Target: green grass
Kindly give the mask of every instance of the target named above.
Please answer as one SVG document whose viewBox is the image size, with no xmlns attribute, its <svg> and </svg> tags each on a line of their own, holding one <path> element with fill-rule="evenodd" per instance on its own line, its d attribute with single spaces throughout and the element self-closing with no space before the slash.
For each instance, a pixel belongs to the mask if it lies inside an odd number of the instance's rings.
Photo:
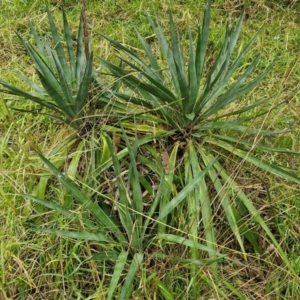
<svg viewBox="0 0 300 300">
<path fill-rule="evenodd" d="M 40 198 L 56 199 L 57 204 L 71 204 L 71 211 L 80 217 L 83 210 L 81 204 L 71 202 L 72 194 L 57 181 L 33 150 L 37 149 L 63 172 L 73 179 L 76 185 L 99 201 L 103 201 L 102 195 L 110 188 L 111 199 L 118 199 L 115 175 L 111 168 L 102 173 L 100 178 L 89 178 L 85 170 L 93 170 L 92 154 L 93 146 L 88 138 L 81 146 L 73 139 L 72 129 L 53 122 L 43 115 L 38 116 L 11 110 L 8 105 L 28 110 L 35 108 L 35 104 L 23 101 L 3 101 L 6 95 L 0 94 L 0 299 L 106 299 L 112 286 L 112 278 L 119 278 L 114 273 L 117 260 L 116 254 L 134 256 L 134 252 L 127 253 L 121 245 L 59 237 L 46 233 L 33 231 L 32 228 L 40 227 L 68 231 L 85 230 L 85 224 L 78 224 L 64 216 L 24 197 L 19 194 L 30 194 Z M 300 287 L 299 273 L 300 229 L 298 221 L 300 217 L 299 186 L 274 177 L 244 163 L 237 166 L 227 161 L 235 179 L 246 191 L 282 248 L 290 263 L 290 267 L 286 266 L 276 249 L 267 236 L 256 224 L 251 224 L 259 236 L 258 244 L 266 251 L 261 255 L 254 254 L 250 247 L 246 256 L 242 253 L 236 240 L 224 221 L 225 217 L 222 211 L 214 215 L 218 241 L 217 250 L 227 254 L 217 265 L 207 257 L 191 267 L 189 247 L 182 243 L 175 243 L 165 238 L 149 240 L 143 250 L 144 258 L 136 273 L 131 299 L 298 299 Z M 259 52 L 263 53 L 256 73 L 260 74 L 273 58 L 277 57 L 274 67 L 262 84 L 237 102 L 240 107 L 263 98 L 269 98 L 265 105 L 269 112 L 263 121 L 264 128 L 289 130 L 284 136 L 264 137 L 263 141 L 274 148 L 282 147 L 299 152 L 300 144 L 299 74 L 300 70 L 297 60 L 300 42 L 300 31 L 299 4 L 295 1 L 283 1 L 281 6 L 274 0 L 246 0 L 246 19 L 244 23 L 240 42 L 245 46 L 261 25 L 265 24 L 250 54 Z M 167 12 L 169 1 L 103 1 L 102 6 L 96 1 L 88 1 L 87 10 L 89 21 L 93 26 L 93 43 L 94 55 L 114 59 L 115 50 L 100 36 L 100 32 L 133 47 L 140 47 L 132 29 L 132 22 L 144 36 L 152 34 L 143 11 L 148 10 L 152 16 L 156 9 L 166 29 L 168 25 Z M 0 14 L 1 31 L 0 68 L 0 77 L 14 84 L 23 85 L 11 70 L 26 70 L 26 75 L 34 79 L 36 75 L 14 32 L 19 32 L 25 39 L 31 38 L 27 24 L 30 19 L 43 34 L 49 32 L 45 11 L 46 3 L 53 12 L 55 20 L 61 24 L 59 6 L 62 1 L 29 1 L 5 1 Z M 236 1 L 216 1 L 213 7 L 211 41 L 210 49 L 213 56 L 219 48 L 227 14 L 232 21 L 242 12 Z M 173 12 L 175 23 L 180 25 L 181 34 L 187 33 L 187 22 L 194 28 L 202 13 L 204 1 L 173 1 L 170 5 Z M 299 177 L 300 161 L 298 155 L 279 153 L 264 153 L 266 160 L 293 168 Z M 167 228 L 173 234 L 181 233 L 187 237 L 190 233 L 184 209 L 176 210 L 173 217 L 181 226 L 173 227 L 173 218 Z M 80 7 L 66 0 L 66 11 L 71 28 L 76 32 Z M 119 294 L 124 293 L 125 275 L 115 284 Z M 121 275 L 135 266 L 126 259 Z M 142 149 L 149 159 L 154 149 Z M 97 254 L 107 253 L 108 259 L 92 257 Z M 170 196 L 175 197 L 179 192 L 174 185 Z M 260 119 L 253 122 L 257 129 L 262 125 Z M 183 182 L 185 174 L 181 174 L 177 180 Z M 198 242 L 205 244 L 204 233 Z M 149 184 L 158 186 L 159 178 Z M 271 107 L 283 102 L 279 107 L 271 111 Z M 196 274 L 191 282 L 190 271 Z M 151 202 L 151 190 L 149 186 L 148 196 Z M 126 164 L 126 160 L 118 157 L 120 162 Z M 91 191 L 87 183 L 96 190 Z M 80 153 L 81 159 L 75 160 Z"/>
</svg>

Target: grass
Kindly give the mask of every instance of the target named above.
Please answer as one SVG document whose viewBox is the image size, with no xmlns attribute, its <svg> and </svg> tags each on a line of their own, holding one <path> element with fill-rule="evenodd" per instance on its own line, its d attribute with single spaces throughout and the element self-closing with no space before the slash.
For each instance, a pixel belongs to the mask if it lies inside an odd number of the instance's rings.
<svg viewBox="0 0 300 300">
<path fill-rule="evenodd" d="M 19 195 L 25 193 L 41 198 L 45 195 L 56 199 L 62 204 L 70 202 L 70 193 L 56 181 L 32 149 L 36 148 L 79 184 L 85 181 L 83 169 L 93 168 L 89 159 L 92 147 L 87 140 L 82 146 L 72 143 L 72 129 L 51 122 L 45 115 L 36 116 L 7 109 L 1 93 L 0 158 L 0 299 L 107 299 L 116 262 L 116 257 L 109 259 L 91 259 L 95 253 L 110 253 L 112 248 L 96 241 L 90 242 L 32 231 L 33 227 L 56 228 L 63 230 L 73 230 L 81 227 L 52 211 Z M 259 243 L 265 251 L 261 256 L 249 252 L 246 257 L 241 253 L 232 233 L 226 230 L 222 214 L 214 215 L 219 244 L 215 246 L 228 256 L 220 262 L 217 270 L 204 262 L 204 266 L 195 265 L 194 271 L 197 275 L 194 282 L 186 275 L 191 271 L 186 248 L 182 243 L 175 246 L 170 240 L 151 240 L 144 252 L 146 257 L 137 272 L 132 299 L 240 299 L 298 299 L 300 286 L 299 273 L 300 266 L 299 255 L 299 186 L 264 174 L 256 168 L 250 169 L 245 163 L 232 168 L 232 174 L 240 185 L 245 187 L 285 253 L 290 263 L 290 268 L 286 266 L 264 233 L 258 227 Z M 298 152 L 300 145 L 299 127 L 299 65 L 297 61 L 300 39 L 298 5 L 297 1 L 285 1 L 280 4 L 275 1 L 246 1 L 246 20 L 243 26 L 242 44 L 246 44 L 263 23 L 265 24 L 253 49 L 253 53 L 262 52 L 258 73 L 262 71 L 273 58 L 277 57 L 275 66 L 263 84 L 238 102 L 240 106 L 268 97 L 267 107 L 269 112 L 263 123 L 266 128 L 288 129 L 287 135 L 265 139 L 270 146 L 288 148 Z M 169 2 L 165 1 L 153 1 L 149 4 L 145 1 L 106 1 L 100 6 L 97 1 L 89 1 L 87 11 L 90 22 L 94 19 L 93 40 L 94 56 L 113 57 L 115 52 L 99 34 L 103 33 L 134 47 L 138 47 L 138 40 L 132 34 L 131 22 L 135 24 L 143 36 L 152 33 L 143 12 L 146 8 L 152 15 L 155 10 L 162 16 L 162 25 L 167 27 L 166 14 Z M 8 3 L 0 14 L 2 42 L 0 72 L 2 78 L 14 83 L 22 84 L 11 70 L 25 68 L 28 76 L 35 76 L 34 71 L 18 42 L 14 30 L 29 38 L 27 23 L 29 17 L 40 30 L 46 33 L 45 4 L 49 4 L 57 22 L 61 18 L 59 10 L 60 1 L 30 1 L 3 1 Z M 220 46 L 220 41 L 227 14 L 233 20 L 241 11 L 235 1 L 216 1 L 214 5 L 211 50 L 213 55 Z M 201 16 L 204 2 L 191 0 L 184 3 L 176 2 L 171 4 L 175 22 L 181 25 L 182 33 L 186 32 L 186 19 L 189 23 Z M 266 159 L 296 170 L 300 169 L 299 155 L 266 153 Z M 80 7 L 65 0 L 70 27 L 76 29 Z M 184 212 L 179 210 L 175 213 L 181 226 L 170 228 L 173 233 L 188 233 Z M 6 103 L 24 109 L 32 109 L 35 105 L 23 101 L 16 104 L 11 101 Z M 106 189 L 112 175 L 108 171 L 106 180 L 100 183 L 100 190 Z M 81 214 L 81 205 L 71 207 L 75 214 Z M 128 271 L 133 266 L 126 261 L 122 269 Z M 86 159 L 76 160 L 76 154 L 81 154 Z M 282 102 L 276 109 L 270 109 Z M 75 169 L 83 171 L 76 174 Z M 117 283 L 121 293 L 121 284 Z M 262 124 L 255 124 L 259 129 Z"/>
</svg>

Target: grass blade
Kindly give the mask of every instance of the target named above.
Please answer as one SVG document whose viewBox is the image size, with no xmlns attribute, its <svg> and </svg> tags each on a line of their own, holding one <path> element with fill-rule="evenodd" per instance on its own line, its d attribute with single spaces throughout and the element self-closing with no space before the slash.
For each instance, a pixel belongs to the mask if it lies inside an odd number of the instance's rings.
<svg viewBox="0 0 300 300">
<path fill-rule="evenodd" d="M 175 299 L 170 292 L 166 285 L 162 283 L 162 282 L 158 277 L 154 277 L 153 280 L 156 284 L 158 287 L 160 292 L 163 296 L 165 300 L 175 300 Z"/>
<path fill-rule="evenodd" d="M 53 202 L 52 201 L 48 201 L 41 199 L 38 198 L 31 195 L 23 194 L 20 195 L 26 198 L 42 205 L 52 210 L 54 210 L 65 216 L 69 218 L 73 218 L 76 216 L 68 210 L 68 209 L 61 205 Z"/>
<path fill-rule="evenodd" d="M 231 145 L 222 141 L 214 139 L 210 139 L 206 141 L 213 144 L 214 144 L 244 159 L 253 165 L 274 175 L 282 178 L 296 183 L 300 183 L 300 178 L 284 170 L 284 169 L 279 166 L 265 162 L 260 159 L 258 159 L 248 153 L 248 152 L 238 149 Z"/>
<path fill-rule="evenodd" d="M 165 240 L 169 242 L 171 242 L 193 248 L 203 251 L 207 252 L 213 256 L 223 257 L 225 256 L 221 254 L 204 245 L 197 242 L 197 243 L 193 240 L 188 239 L 184 237 L 181 237 L 176 235 L 168 234 L 157 234 L 159 235 L 155 238 L 159 240 Z"/>
<path fill-rule="evenodd" d="M 133 287 L 133 282 L 136 277 L 137 277 L 136 274 L 139 268 L 139 267 L 143 260 L 143 254 L 141 253 L 136 253 L 133 258 L 133 260 L 127 273 L 125 281 L 118 299 L 121 300 L 123 300 L 130 299 L 131 291 Z"/>
<path fill-rule="evenodd" d="M 68 231 L 52 229 L 40 228 L 39 229 L 35 229 L 35 231 L 43 232 L 53 234 L 59 236 L 64 237 L 81 240 L 94 241 L 104 242 L 111 243 L 111 240 L 106 237 L 107 236 L 101 233 L 82 232 Z"/>
<path fill-rule="evenodd" d="M 223 186 L 221 182 L 218 178 L 218 174 L 215 171 L 213 167 L 208 170 L 208 174 L 215 187 L 220 202 L 223 208 L 230 227 L 238 242 L 244 255 L 246 256 L 246 254 L 243 241 L 240 232 L 237 220 L 233 210 L 233 206 L 230 202 L 230 198 L 228 196 L 226 192 L 226 187 Z M 209 158 L 202 152 L 201 152 L 203 161 L 206 165 L 212 158 L 211 154 L 210 156 L 209 154 Z"/>
<path fill-rule="evenodd" d="M 242 140 L 239 137 L 238 139 L 236 138 L 231 137 L 222 135 L 212 135 L 214 138 L 222 140 L 226 142 L 229 142 L 235 145 L 235 147 L 241 147 L 238 145 L 242 145 L 243 146 L 243 150 L 251 150 L 253 147 L 253 143 Z M 270 152 L 285 153 L 299 155 L 300 153 L 296 151 L 291 150 L 282 148 L 277 148 L 263 145 L 257 144 L 255 146 L 256 151 L 257 150 L 258 150 Z M 247 132 L 246 129 L 245 132 Z"/>
<path fill-rule="evenodd" d="M 124 267 L 126 263 L 127 257 L 127 252 L 124 251 L 120 253 L 117 259 L 116 266 L 115 264 L 114 270 L 109 287 L 108 293 L 106 297 L 107 300 L 111 300 L 113 297 L 119 281 L 123 271 Z"/>
<path fill-rule="evenodd" d="M 287 265 L 289 265 L 289 261 L 284 252 L 275 238 L 270 229 L 264 221 L 259 212 L 254 206 L 253 204 L 243 192 L 240 188 L 226 173 L 227 172 L 222 172 L 222 168 L 223 167 L 216 165 L 217 170 L 220 175 L 223 179 L 224 181 L 229 182 L 230 182 L 230 185 L 234 190 L 237 196 L 242 202 L 245 206 L 251 215 L 252 217 L 252 221 L 258 223 L 261 227 L 264 230 L 271 240 L 276 247 L 277 250 L 280 254 Z"/>
</svg>

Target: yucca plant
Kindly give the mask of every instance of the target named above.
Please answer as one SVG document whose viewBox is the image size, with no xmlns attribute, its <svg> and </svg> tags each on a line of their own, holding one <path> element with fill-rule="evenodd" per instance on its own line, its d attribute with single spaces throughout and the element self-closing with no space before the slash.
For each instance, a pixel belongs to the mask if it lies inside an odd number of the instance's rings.
<svg viewBox="0 0 300 300">
<path fill-rule="evenodd" d="M 157 129 L 165 133 L 158 137 L 153 136 L 151 144 L 166 166 L 165 173 L 169 185 L 178 187 L 171 190 L 169 197 L 162 199 L 158 221 L 165 224 L 177 218 L 171 214 L 176 206 L 186 219 L 183 226 L 196 241 L 200 231 L 204 230 L 207 245 L 213 252 L 218 244 L 217 233 L 214 225 L 216 209 L 223 208 L 228 224 L 240 247 L 242 253 L 246 253 L 244 244 L 245 238 L 259 254 L 262 250 L 258 245 L 256 232 L 248 225 L 255 223 L 259 225 L 277 247 L 279 252 L 284 256 L 270 229 L 262 218 L 254 203 L 245 193 L 232 172 L 233 166 L 226 168 L 231 161 L 236 165 L 244 163 L 279 177 L 299 183 L 300 179 L 292 174 L 286 169 L 263 160 L 263 155 L 258 156 L 258 149 L 260 153 L 269 151 L 292 152 L 284 149 L 274 149 L 257 143 L 259 138 L 280 133 L 280 131 L 273 131 L 251 128 L 247 125 L 258 116 L 250 112 L 268 100 L 262 100 L 248 106 L 234 109 L 231 105 L 230 113 L 225 109 L 253 89 L 265 78 L 272 67 L 273 62 L 259 75 L 255 76 L 254 71 L 259 61 L 259 55 L 255 56 L 242 73 L 241 66 L 246 65 L 243 61 L 255 40 L 256 36 L 241 51 L 234 52 L 241 29 L 244 13 L 232 28 L 227 23 L 225 35 L 221 49 L 210 69 L 206 68 L 211 57 L 207 52 L 210 28 L 211 2 L 209 0 L 204 13 L 203 23 L 198 29 L 195 50 L 193 36 L 189 28 L 188 33 L 188 50 L 185 54 L 170 10 L 170 39 L 166 38 L 158 19 L 154 20 L 147 14 L 149 22 L 156 37 L 160 52 L 159 59 L 153 52 L 150 44 L 135 30 L 145 54 L 142 58 L 129 48 L 108 37 L 104 36 L 121 53 L 119 66 L 101 58 L 102 64 L 118 79 L 123 83 L 123 92 L 115 92 L 115 97 L 128 103 L 128 118 L 123 123 L 124 127 L 149 129 L 147 134 L 153 134 Z M 196 183 L 184 198 L 171 197 L 181 187 L 187 186 L 192 182 Z M 171 156 L 176 162 L 171 172 L 169 167 Z M 203 170 L 209 168 L 205 176 L 199 177 Z M 131 118 L 135 111 L 139 113 L 135 119 Z M 195 260 L 198 254 L 196 250 L 192 255 Z M 261 110 L 260 115 L 266 114 L 267 110 Z M 239 132 L 240 137 L 234 136 L 233 132 Z M 144 123 L 140 122 L 144 117 Z M 137 125 L 132 124 L 139 121 Z M 208 168 L 212 161 L 212 166 Z"/>
<path fill-rule="evenodd" d="M 163 171 L 163 166 L 158 160 L 153 164 L 147 165 L 162 175 L 155 180 L 160 183 L 158 187 L 154 187 L 151 181 L 143 176 L 138 159 L 138 147 L 149 142 L 148 138 L 139 141 L 136 136 L 131 143 L 122 127 L 126 147 L 119 152 L 115 153 L 112 140 L 106 133 L 101 135 L 101 145 L 92 145 L 88 148 L 101 152 L 97 161 L 101 168 L 102 180 L 106 173 L 110 178 L 110 186 L 114 181 L 118 196 L 117 200 L 113 195 L 112 190 L 105 187 L 106 183 L 104 179 L 98 186 L 88 186 L 89 178 L 94 175 L 88 168 L 81 180 L 80 188 L 66 175 L 61 172 L 47 159 L 39 153 L 36 153 L 46 165 L 59 182 L 65 194 L 63 204 L 47 196 L 43 199 L 32 195 L 24 195 L 25 197 L 62 215 L 65 219 L 65 224 L 69 223 L 75 229 L 35 228 L 35 230 L 69 238 L 101 243 L 96 253 L 90 259 L 115 264 L 106 299 L 112 299 L 116 296 L 120 299 L 131 299 L 131 293 L 137 277 L 136 275 L 145 259 L 152 255 L 160 259 L 168 259 L 167 255 L 158 252 L 157 247 L 152 247 L 151 244 L 165 242 L 190 249 L 195 252 L 200 251 L 210 254 L 214 259 L 204 259 L 200 258 L 189 260 L 178 256 L 178 262 L 189 263 L 195 266 L 209 265 L 224 257 L 222 254 L 188 237 L 183 238 L 181 234 L 170 234 L 161 229 L 168 224 L 159 224 L 155 220 L 159 211 L 163 208 L 171 212 L 177 208 L 165 208 L 160 202 L 171 195 L 171 187 L 167 182 L 171 177 L 165 178 Z M 172 200 L 176 201 L 185 198 L 198 183 L 193 180 Z M 81 153 L 80 150 L 71 160 L 69 169 L 76 169 Z M 197 180 L 204 176 L 210 167 L 210 163 L 207 168 L 197 175 Z M 175 157 L 171 157 L 171 169 L 175 164 Z M 118 285 L 119 281 L 124 282 L 119 289 Z M 82 149 L 82 141 L 77 149 Z M 80 205 L 80 214 L 77 209 Z M 93 166 L 90 170 L 94 171 Z"/>
<path fill-rule="evenodd" d="M 59 122 L 63 122 L 77 128 L 84 122 L 83 117 L 90 101 L 89 96 L 89 91 L 92 78 L 92 71 L 93 53 L 85 47 L 83 29 L 83 20 L 81 17 L 78 31 L 76 51 L 74 51 L 74 43 L 65 12 L 63 12 L 63 27 L 64 37 L 62 38 L 58 31 L 51 14 L 49 10 L 47 10 L 48 19 L 51 31 L 51 35 L 52 41 L 48 41 L 47 37 L 38 34 L 33 25 L 30 23 L 31 32 L 34 38 L 35 45 L 25 41 L 18 33 L 17 35 L 22 45 L 31 59 L 35 66 L 36 72 L 40 81 L 39 83 L 33 82 L 28 76 L 18 72 L 19 77 L 30 87 L 31 91 L 26 91 L 15 86 L 0 78 L 0 83 L 6 88 L 2 92 L 35 102 L 41 106 L 51 111 L 46 113 Z"/>
</svg>

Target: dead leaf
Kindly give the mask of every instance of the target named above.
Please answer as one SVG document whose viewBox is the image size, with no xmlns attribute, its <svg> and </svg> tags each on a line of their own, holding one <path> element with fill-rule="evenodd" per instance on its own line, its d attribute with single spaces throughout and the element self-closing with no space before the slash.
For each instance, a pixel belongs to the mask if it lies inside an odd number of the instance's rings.
<svg viewBox="0 0 300 300">
<path fill-rule="evenodd" d="M 164 151 L 161 155 L 162 162 L 163 166 L 164 169 L 166 174 L 169 174 L 170 170 L 170 158 L 167 152 L 168 151 Z"/>
</svg>

